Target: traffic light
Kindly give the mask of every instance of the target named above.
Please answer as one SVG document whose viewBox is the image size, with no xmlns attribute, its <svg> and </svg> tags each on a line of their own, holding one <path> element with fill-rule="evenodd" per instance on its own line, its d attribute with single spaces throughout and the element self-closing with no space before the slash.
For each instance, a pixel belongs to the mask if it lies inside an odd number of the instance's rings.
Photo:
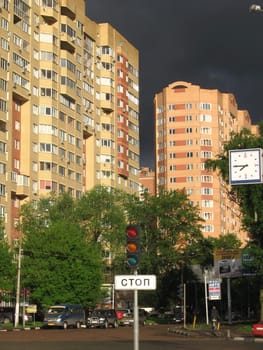
<svg viewBox="0 0 263 350">
<path fill-rule="evenodd" d="M 132 268 L 134 268 L 138 267 L 139 263 L 140 253 L 140 236 L 139 227 L 136 225 L 128 225 L 126 228 L 126 253 L 127 261 L 128 265 Z"/>
</svg>

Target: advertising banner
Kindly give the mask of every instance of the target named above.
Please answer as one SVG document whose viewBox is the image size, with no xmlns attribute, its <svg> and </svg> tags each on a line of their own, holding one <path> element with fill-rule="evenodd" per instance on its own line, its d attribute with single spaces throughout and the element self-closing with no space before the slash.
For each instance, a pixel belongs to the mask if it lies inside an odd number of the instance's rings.
<svg viewBox="0 0 263 350">
<path fill-rule="evenodd" d="M 209 300 L 221 300 L 221 288 L 220 281 L 219 279 L 217 280 L 212 280 L 208 282 L 208 288 L 209 296 Z"/>
<path fill-rule="evenodd" d="M 241 250 L 239 249 L 219 249 L 214 252 L 214 264 L 215 276 L 218 277 L 224 278 L 229 277 L 237 277 L 242 276 L 242 267 Z"/>
</svg>

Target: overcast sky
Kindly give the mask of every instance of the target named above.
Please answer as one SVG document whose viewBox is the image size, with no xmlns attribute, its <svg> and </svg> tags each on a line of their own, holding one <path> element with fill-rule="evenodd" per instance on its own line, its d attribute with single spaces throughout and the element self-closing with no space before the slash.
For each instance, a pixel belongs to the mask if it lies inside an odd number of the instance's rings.
<svg viewBox="0 0 263 350">
<path fill-rule="evenodd" d="M 255 124 L 263 119 L 263 14 L 249 14 L 249 6 L 255 3 L 263 6 L 263 0 L 161 0 L 86 0 L 86 15 L 97 23 L 108 22 L 130 41 L 139 50 L 140 64 L 140 123 L 141 165 L 153 167 L 154 163 L 153 146 L 153 100 L 154 94 L 159 92 L 170 83 L 181 80 L 199 85 L 203 88 L 213 89 L 217 88 L 222 92 L 229 92 L 235 95 L 239 108 L 248 110 Z"/>
</svg>

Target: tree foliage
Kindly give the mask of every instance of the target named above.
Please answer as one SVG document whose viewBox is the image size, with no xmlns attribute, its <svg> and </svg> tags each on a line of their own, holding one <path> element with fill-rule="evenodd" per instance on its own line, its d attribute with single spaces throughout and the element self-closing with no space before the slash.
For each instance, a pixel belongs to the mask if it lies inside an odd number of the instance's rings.
<svg viewBox="0 0 263 350">
<path fill-rule="evenodd" d="M 16 274 L 16 263 L 14 259 L 13 253 L 7 241 L 4 236 L 4 226 L 2 222 L 0 222 L 0 289 L 2 292 L 2 297 L 5 293 L 5 291 L 12 291 L 14 290 Z"/>
<path fill-rule="evenodd" d="M 191 204 L 186 194 L 182 191 L 173 191 L 167 192 L 163 191 L 157 196 L 151 196 L 145 193 L 143 200 L 135 196 L 128 197 L 125 204 L 128 223 L 137 223 L 141 229 L 141 241 L 142 249 L 140 271 L 144 273 L 155 273 L 159 276 L 179 265 L 185 253 L 193 243 L 202 238 L 201 227 L 202 220 L 199 215 L 199 209 Z"/>
<path fill-rule="evenodd" d="M 31 203 L 24 206 L 22 212 L 22 216 L 23 248 L 24 256 L 22 260 L 22 274 L 21 279 L 23 287 L 31 289 L 31 297 L 36 303 L 47 306 L 51 304 L 59 302 L 80 303 L 85 306 L 93 305 L 97 302 L 100 295 L 100 289 L 102 281 L 102 265 L 100 252 L 97 246 L 86 239 L 86 233 L 80 226 L 76 219 L 75 204 L 72 198 L 65 194 L 57 198 L 53 196 L 46 198 L 40 200 L 37 207 L 33 208 Z"/>
<path fill-rule="evenodd" d="M 248 231 L 250 236 L 250 242 L 247 249 L 251 249 L 251 254 L 258 257 L 256 258 L 254 263 L 261 263 L 263 254 L 262 250 L 263 246 L 263 184 L 250 184 L 248 185 L 232 185 L 229 192 L 229 197 L 240 205 L 242 216 L 242 221 L 244 229 Z M 238 149 L 259 148 L 263 148 L 263 121 L 258 126 L 259 135 L 253 135 L 249 129 L 243 129 L 238 133 L 232 133 L 230 141 L 224 145 L 223 153 L 218 155 L 216 159 L 207 161 L 206 166 L 215 170 L 217 169 L 220 173 L 225 181 L 229 182 L 229 158 L 228 156 L 229 150 Z M 258 266 L 262 273 L 262 264 Z"/>
</svg>

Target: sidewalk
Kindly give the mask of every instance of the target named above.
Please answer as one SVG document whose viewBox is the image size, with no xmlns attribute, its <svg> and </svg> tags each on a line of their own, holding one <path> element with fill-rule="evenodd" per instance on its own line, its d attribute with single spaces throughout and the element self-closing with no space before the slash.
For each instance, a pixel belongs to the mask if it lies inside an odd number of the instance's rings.
<svg viewBox="0 0 263 350">
<path fill-rule="evenodd" d="M 192 328 L 190 325 L 185 328 L 181 326 L 172 326 L 168 327 L 168 333 L 180 335 L 184 336 L 197 337 L 219 337 L 231 340 L 240 341 L 263 342 L 263 338 L 257 338 L 253 337 L 252 333 L 248 331 L 242 331 L 241 326 L 231 325 L 224 325 L 219 329 L 221 330 L 213 331 L 209 328 Z"/>
</svg>

